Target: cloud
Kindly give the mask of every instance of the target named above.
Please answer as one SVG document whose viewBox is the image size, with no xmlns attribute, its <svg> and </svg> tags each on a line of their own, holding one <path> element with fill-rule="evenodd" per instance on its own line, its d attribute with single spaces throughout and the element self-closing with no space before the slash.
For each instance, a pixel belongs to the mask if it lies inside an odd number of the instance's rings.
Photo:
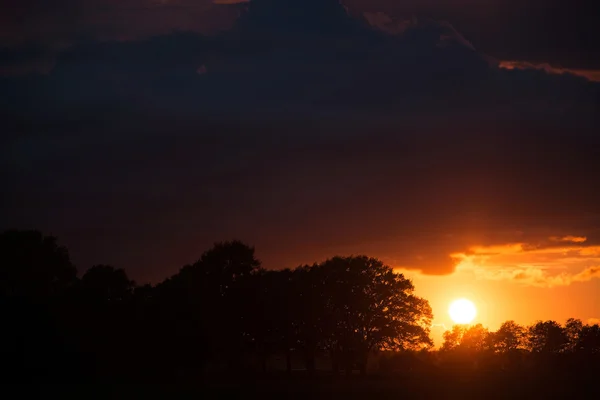
<svg viewBox="0 0 600 400">
<path fill-rule="evenodd" d="M 43 0 L 2 0 L 0 16 L 0 53 L 10 53 L 10 57 L 1 57 L 0 76 L 26 75 L 33 73 L 47 73 L 64 50 L 74 46 L 79 46 L 82 42 L 99 41 L 139 41 L 160 35 L 168 35 L 174 32 L 193 32 L 199 34 L 215 34 L 228 29 L 234 24 L 239 12 L 234 8 L 214 3 L 210 0 L 91 0 L 84 2 L 73 0 L 55 0 L 51 4 Z M 36 53 L 31 53 L 30 48 L 39 49 Z M 21 57 L 14 59 L 15 54 Z"/>
<path fill-rule="evenodd" d="M 385 32 L 393 34 L 400 34 L 404 32 L 411 26 L 413 21 L 406 19 L 395 19 L 383 12 L 379 11 L 377 12 L 367 12 L 363 13 L 364 18 L 367 20 L 370 25 Z"/>
<path fill-rule="evenodd" d="M 535 268 L 528 268 L 513 275 L 513 279 L 523 283 L 535 286 L 546 287 L 568 286 L 575 283 L 587 282 L 595 278 L 600 278 L 600 267 L 590 267 L 578 273 L 561 273 L 557 275 L 549 276 L 543 269 Z"/>
<path fill-rule="evenodd" d="M 578 243 L 582 243 L 586 242 L 587 238 L 585 237 L 568 235 L 570 236 L 558 237 L 551 237 L 550 240 L 556 242 L 563 242 Z"/>
<path fill-rule="evenodd" d="M 252 3 L 233 31 L 226 35 L 207 37 L 192 32 L 160 35 L 139 40 L 133 35 L 124 35 L 117 40 L 83 41 L 58 55 L 56 64 L 45 88 L 61 88 L 61 101 L 64 107 L 96 106 L 100 103 L 146 102 L 159 109 L 195 110 L 211 108 L 217 112 L 254 109 L 285 109 L 346 108 L 378 109 L 393 104 L 414 111 L 436 108 L 445 112 L 471 106 L 513 112 L 540 110 L 554 114 L 596 107 L 594 100 L 599 88 L 570 77 L 549 74 L 544 71 L 498 70 L 490 58 L 480 52 L 448 23 L 416 18 L 404 27 L 401 34 L 388 35 L 373 29 L 366 21 L 350 18 L 346 10 L 334 1 L 339 9 L 324 2 L 304 3 L 308 9 L 296 16 L 293 24 L 281 23 L 287 16 L 284 5 L 272 10 Z M 44 104 L 34 104 L 41 96 L 33 90 L 26 102 L 31 109 L 44 109 Z M 265 34 L 273 42 L 268 52 L 264 52 Z M 169 3 L 159 7 L 183 6 L 181 2 Z M 367 63 L 364 58 L 365 52 L 369 54 Z M 199 69 L 209 73 L 198 74 Z"/>
<path fill-rule="evenodd" d="M 600 82 L 600 70 L 591 70 L 567 68 L 562 68 L 554 67 L 547 63 L 538 64 L 525 61 L 500 61 L 499 67 L 504 69 L 511 70 L 517 69 L 518 70 L 526 70 L 531 69 L 544 71 L 550 74 L 554 74 L 558 75 L 565 74 L 570 74 L 583 77 L 591 81 Z"/>
<path fill-rule="evenodd" d="M 580 38 L 599 36 L 595 17 L 598 13 L 598 3 L 587 0 L 552 0 L 552 6 L 546 7 L 543 13 L 531 12 L 538 9 L 538 4 L 531 4 L 534 0 L 494 2 L 491 6 L 487 2 L 435 0 L 424 1 L 408 0 L 397 2 L 386 0 L 343 0 L 355 16 L 364 13 L 386 15 L 393 21 L 409 20 L 413 15 L 430 16 L 449 21 L 460 22 L 461 31 L 478 47 L 490 54 L 508 60 L 546 60 L 552 65 L 561 65 L 588 70 L 598 69 L 597 61 L 598 45 L 595 41 L 584 41 Z M 139 40 L 155 35 L 166 34 L 174 30 L 188 30 L 205 34 L 223 31 L 231 26 L 237 17 L 238 11 L 219 3 L 234 3 L 238 0 L 91 0 L 83 2 L 75 0 L 56 0 L 51 2 L 40 0 L 2 0 L 0 18 L 0 46 L 26 45 L 32 42 L 41 43 L 76 43 L 83 37 L 90 39 L 112 40 L 116 39 Z"/>
<path fill-rule="evenodd" d="M 600 245 L 582 245 L 585 241 L 581 237 L 573 236 L 566 236 L 567 240 L 560 241 L 564 245 L 547 247 L 539 245 L 534 246 L 524 243 L 519 243 L 491 246 L 480 246 L 471 248 L 467 253 L 457 253 L 453 255 L 459 262 L 456 270 L 475 274 L 478 279 L 493 280 L 505 280 L 525 285 L 549 288 L 553 287 L 568 286 L 574 283 L 587 282 L 600 277 Z M 556 242 L 552 236 L 550 242 Z"/>
<path fill-rule="evenodd" d="M 34 74 L 46 74 L 50 72 L 55 64 L 54 54 L 61 49 L 59 48 L 50 49 L 43 46 L 35 45 L 17 47 L 0 47 L 0 77 L 5 76 L 16 76 Z"/>
</svg>

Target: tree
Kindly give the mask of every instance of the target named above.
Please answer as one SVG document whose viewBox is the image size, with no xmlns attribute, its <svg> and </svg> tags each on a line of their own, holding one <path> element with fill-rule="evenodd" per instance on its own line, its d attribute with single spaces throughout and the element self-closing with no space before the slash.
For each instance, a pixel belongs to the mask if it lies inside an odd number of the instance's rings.
<svg viewBox="0 0 600 400">
<path fill-rule="evenodd" d="M 544 354 L 557 353 L 561 352 L 564 348 L 568 341 L 567 335 L 561 326 L 557 322 L 548 320 L 550 321 L 539 321 L 528 328 L 527 335 L 527 339 L 529 350 L 534 353 L 540 353 Z"/>
<path fill-rule="evenodd" d="M 297 338 L 294 325 L 294 320 L 297 316 L 297 300 L 294 295 L 293 286 L 293 272 L 288 269 L 277 271 L 260 270 L 250 278 L 249 286 L 252 293 L 245 300 L 247 304 L 251 304 L 252 311 L 247 325 L 252 347 L 261 360 L 263 371 L 266 371 L 266 361 L 268 356 L 278 352 L 286 355 L 288 372 L 291 372 L 291 351 L 295 346 Z"/>
<path fill-rule="evenodd" d="M 446 352 L 449 351 L 456 350 L 460 345 L 464 332 L 467 328 L 467 326 L 458 324 L 457 325 L 453 325 L 451 330 L 446 330 L 443 334 L 443 342 L 441 350 Z"/>
<path fill-rule="evenodd" d="M 458 371 L 463 370 L 470 370 L 474 368 L 479 368 L 482 364 L 486 366 L 489 359 L 490 340 L 491 336 L 487 328 L 480 324 L 473 325 L 459 324 L 453 326 L 451 330 L 446 331 L 443 335 L 444 341 L 440 350 L 440 353 L 445 364 Z"/>
<path fill-rule="evenodd" d="M 212 248 L 202 254 L 201 258 L 194 265 L 204 271 L 206 275 L 215 274 L 222 278 L 219 287 L 222 294 L 227 288 L 228 284 L 245 277 L 259 270 L 261 262 L 255 258 L 255 248 L 247 245 L 241 241 L 235 240 L 233 241 L 219 242 L 214 244 Z"/>
<path fill-rule="evenodd" d="M 132 296 L 135 286 L 135 282 L 127 277 L 126 272 L 122 269 L 117 269 L 111 266 L 105 265 L 96 265 L 89 269 L 83 276 L 81 280 L 81 285 L 86 297 L 99 301 L 106 302 L 117 302 L 122 301 Z"/>
<path fill-rule="evenodd" d="M 483 351 L 489 348 L 489 339 L 490 333 L 482 324 L 470 325 L 454 325 L 451 330 L 446 331 L 443 335 L 444 341 L 441 350 L 444 351 L 454 351 L 458 350 L 470 353 Z"/>
<path fill-rule="evenodd" d="M 43 235 L 40 231 L 26 230 L 11 230 L 0 234 L 0 315 L 2 315 L 2 328 L 0 332 L 0 357 L 4 366 L 9 367 L 10 371 L 0 372 L 6 377 L 6 373 L 33 377 L 37 372 L 48 376 L 59 370 L 63 373 L 72 365 L 67 365 L 57 369 L 57 358 L 67 361 L 69 351 L 64 350 L 71 348 L 73 335 L 66 328 L 65 319 L 74 317 L 70 311 L 68 295 L 77 282 L 76 271 L 65 247 L 59 246 L 55 237 Z"/>
<path fill-rule="evenodd" d="M 461 342 L 460 347 L 470 352 L 480 352 L 489 349 L 490 335 L 489 331 L 481 324 L 477 324 L 469 327 L 464 333 Z"/>
<path fill-rule="evenodd" d="M 227 359 L 230 365 L 234 367 L 236 360 L 251 340 L 251 316 L 258 311 L 253 309 L 251 277 L 260 271 L 260 261 L 254 257 L 255 249 L 239 241 L 219 242 L 203 253 L 198 261 L 191 265 L 186 265 L 175 275 L 158 285 L 155 292 L 157 307 L 156 313 L 162 324 L 170 328 L 160 332 L 164 340 L 171 342 L 174 348 L 163 356 L 170 360 L 176 354 L 178 360 L 172 361 L 187 364 L 199 364 L 207 357 Z"/>
<path fill-rule="evenodd" d="M 10 296 L 30 298 L 43 298 L 58 294 L 76 282 L 76 270 L 71 262 L 68 251 L 65 247 L 59 246 L 55 237 L 45 236 L 40 231 L 29 231 L 11 230 L 0 234 L 0 296 Z"/>
<path fill-rule="evenodd" d="M 432 314 L 428 301 L 415 296 L 413 283 L 377 259 L 364 256 L 335 257 L 324 262 L 316 267 L 324 281 L 326 312 L 334 325 L 329 345 L 335 346 L 342 352 L 347 369 L 356 361 L 362 373 L 365 372 L 368 355 L 374 349 L 415 349 L 432 346 L 432 342 L 429 336 Z"/>
<path fill-rule="evenodd" d="M 329 350 L 332 354 L 336 351 L 332 339 L 334 322 L 327 302 L 329 297 L 325 285 L 324 270 L 317 265 L 309 266 L 305 265 L 297 268 L 293 271 L 292 286 L 293 297 L 291 302 L 294 318 L 293 327 L 297 340 L 297 348 L 303 352 L 307 371 L 311 374 L 315 371 L 315 356 L 319 350 Z"/>
<path fill-rule="evenodd" d="M 135 342 L 142 339 L 134 333 L 140 333 L 135 330 L 136 324 L 142 322 L 136 319 L 133 297 L 135 282 L 129 279 L 125 271 L 106 265 L 95 265 L 84 274 L 79 284 L 80 306 L 81 316 L 78 320 L 80 351 L 94 357 L 93 361 L 97 368 L 104 374 L 128 373 L 130 363 L 125 360 L 118 361 L 125 352 L 136 354 L 137 346 Z"/>
<path fill-rule="evenodd" d="M 502 324 L 498 330 L 491 335 L 492 346 L 495 351 L 499 353 L 504 354 L 521 349 L 525 346 L 525 328 L 512 321 L 507 321 Z"/>
<path fill-rule="evenodd" d="M 600 325 L 597 324 L 593 325 L 586 325 L 582 327 L 578 340 L 577 347 L 577 351 L 587 354 L 594 355 L 600 355 Z"/>
<path fill-rule="evenodd" d="M 573 352 L 577 351 L 578 346 L 580 341 L 581 334 L 583 329 L 583 324 L 581 320 L 572 318 L 569 318 L 565 324 L 564 333 L 566 337 L 567 342 L 565 345 L 564 351 Z"/>
</svg>

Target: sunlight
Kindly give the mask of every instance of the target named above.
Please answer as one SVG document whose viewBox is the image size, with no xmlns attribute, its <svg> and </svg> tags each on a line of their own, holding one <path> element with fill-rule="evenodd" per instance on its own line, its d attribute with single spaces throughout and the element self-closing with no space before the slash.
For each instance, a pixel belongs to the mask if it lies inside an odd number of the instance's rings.
<svg viewBox="0 0 600 400">
<path fill-rule="evenodd" d="M 477 314 L 476 308 L 473 302 L 467 299 L 459 299 L 452 302 L 449 307 L 448 311 L 451 318 L 455 323 L 460 324 L 467 324 L 473 321 Z"/>
</svg>

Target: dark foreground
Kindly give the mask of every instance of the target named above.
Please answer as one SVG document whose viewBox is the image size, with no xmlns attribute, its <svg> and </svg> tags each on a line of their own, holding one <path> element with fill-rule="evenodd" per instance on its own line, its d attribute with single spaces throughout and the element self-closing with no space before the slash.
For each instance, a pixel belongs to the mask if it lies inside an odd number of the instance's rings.
<svg viewBox="0 0 600 400">
<path fill-rule="evenodd" d="M 480 373 L 467 376 L 454 374 L 413 376 L 407 375 L 402 376 L 334 377 L 322 377 L 310 378 L 302 376 L 237 377 L 233 378 L 215 377 L 200 379 L 193 382 L 147 383 L 130 384 L 101 382 L 82 384 L 43 385 L 37 388 L 17 388 L 21 395 L 30 390 L 35 390 L 35 398 L 126 399 L 175 399 L 179 398 L 214 399 L 304 399 L 309 400 L 332 399 L 534 399 L 575 399 L 600 398 L 600 372 L 591 370 L 589 374 L 574 374 L 568 376 L 490 373 Z M 12 390 L 6 385 L 4 390 Z"/>
</svg>

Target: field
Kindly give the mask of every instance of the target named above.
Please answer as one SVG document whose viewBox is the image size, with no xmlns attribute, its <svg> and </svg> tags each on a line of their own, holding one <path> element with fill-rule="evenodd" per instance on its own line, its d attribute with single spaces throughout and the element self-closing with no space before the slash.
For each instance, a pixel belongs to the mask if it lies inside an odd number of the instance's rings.
<svg viewBox="0 0 600 400">
<path fill-rule="evenodd" d="M 488 374 L 478 373 L 467 376 L 449 373 L 414 376 L 395 376 L 339 377 L 323 376 L 311 378 L 301 375 L 289 377 L 278 376 L 258 377 L 247 376 L 234 378 L 212 377 L 193 381 L 164 383 L 112 384 L 97 382 L 96 384 L 43 386 L 43 398 L 128 399 L 138 398 L 143 399 L 254 399 L 304 399 L 309 400 L 332 399 L 525 399 L 577 399 L 600 398 L 600 386 L 598 382 L 598 372 L 590 371 L 590 374 L 574 376 L 504 374 L 492 373 Z"/>
</svg>

